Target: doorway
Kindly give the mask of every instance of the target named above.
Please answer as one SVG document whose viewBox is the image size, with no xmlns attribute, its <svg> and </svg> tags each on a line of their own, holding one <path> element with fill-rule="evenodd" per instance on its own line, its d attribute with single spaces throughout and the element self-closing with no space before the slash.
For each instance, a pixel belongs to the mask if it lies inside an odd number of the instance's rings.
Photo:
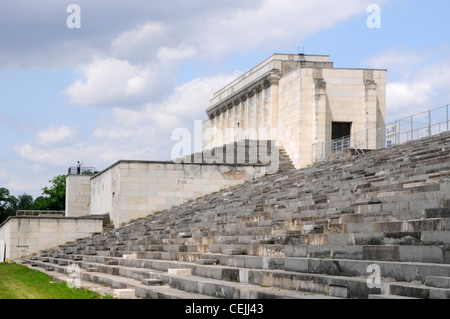
<svg viewBox="0 0 450 319">
<path fill-rule="evenodd" d="M 352 122 L 332 122 L 332 140 L 340 139 L 344 137 L 349 137 L 351 134 L 351 128 Z"/>
</svg>

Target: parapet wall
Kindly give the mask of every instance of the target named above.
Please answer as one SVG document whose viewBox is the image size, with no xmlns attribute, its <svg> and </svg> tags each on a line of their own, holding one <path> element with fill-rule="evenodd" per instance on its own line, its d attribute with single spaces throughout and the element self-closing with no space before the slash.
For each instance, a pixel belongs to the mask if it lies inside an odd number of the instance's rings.
<svg viewBox="0 0 450 319">
<path fill-rule="evenodd" d="M 145 217 L 197 198 L 264 176 L 266 167 L 260 164 L 250 165 L 228 164 L 201 164 L 189 163 L 179 164 L 172 162 L 133 161 L 119 161 L 101 173 L 91 178 L 90 216 L 109 214 L 116 228 L 128 223 L 133 220 Z"/>
<path fill-rule="evenodd" d="M 6 261 L 16 261 L 25 256 L 29 256 L 43 249 L 54 247 L 82 238 L 89 237 L 96 233 L 101 233 L 103 230 L 103 222 L 102 218 L 79 218 L 57 217 L 39 217 L 35 216 L 17 217 L 9 217 L 0 227 L 0 243 L 4 244 L 6 248 L 4 255 Z"/>
<path fill-rule="evenodd" d="M 261 140 L 243 139 L 236 142 L 225 144 L 225 145 L 189 155 L 176 159 L 175 162 L 180 163 L 212 164 L 243 165 L 265 165 L 265 173 L 269 175 L 292 169 L 293 166 L 288 156 L 284 156 L 285 151 L 279 142 L 271 140 Z"/>
<path fill-rule="evenodd" d="M 65 203 L 66 217 L 80 217 L 89 215 L 89 210 L 91 191 L 91 179 L 92 175 L 80 175 L 68 174 L 66 177 L 66 199 Z"/>
</svg>

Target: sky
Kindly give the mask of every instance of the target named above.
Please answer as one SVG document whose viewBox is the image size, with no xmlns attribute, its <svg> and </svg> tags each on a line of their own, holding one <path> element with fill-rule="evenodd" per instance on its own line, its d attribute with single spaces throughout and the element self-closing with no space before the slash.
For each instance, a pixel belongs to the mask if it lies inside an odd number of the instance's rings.
<svg viewBox="0 0 450 319">
<path fill-rule="evenodd" d="M 450 18 L 450 2 L 445 0 L 422 1 L 412 0 L 175 0 L 158 1 L 145 0 L 1 0 L 0 5 L 0 187 L 5 187 L 15 196 L 25 193 L 37 197 L 53 177 L 67 173 L 67 169 L 79 160 L 85 165 L 101 171 L 119 160 L 170 160 L 172 149 L 177 142 L 170 137 L 175 128 L 193 129 L 194 121 L 206 120 L 205 111 L 214 92 L 275 53 L 298 53 L 328 55 L 336 67 L 388 69 L 387 100 L 387 122 L 450 103 Z"/>
</svg>

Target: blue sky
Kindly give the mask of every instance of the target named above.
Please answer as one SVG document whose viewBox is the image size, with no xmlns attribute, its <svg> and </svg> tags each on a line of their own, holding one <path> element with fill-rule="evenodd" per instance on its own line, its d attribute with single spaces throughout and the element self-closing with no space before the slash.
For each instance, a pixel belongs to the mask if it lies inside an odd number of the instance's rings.
<svg viewBox="0 0 450 319">
<path fill-rule="evenodd" d="M 100 170 L 121 159 L 168 160 L 175 142 L 171 140 L 171 132 L 178 127 L 192 128 L 194 120 L 206 120 L 205 110 L 213 93 L 241 74 L 275 53 L 299 53 L 329 55 L 336 67 L 360 67 L 388 69 L 387 103 L 388 121 L 450 103 L 450 40 L 448 34 L 450 5 L 449 1 L 363 0 L 334 1 L 330 0 L 222 0 L 115 1 L 61 0 L 2 0 L 0 9 L 0 187 L 6 187 L 15 195 L 27 193 L 36 197 L 54 176 L 62 174 L 79 160 Z M 78 4 L 81 10 L 81 28 L 68 29 L 66 22 L 70 14 L 66 11 L 68 4 Z M 366 21 L 371 13 L 366 10 L 371 3 L 381 7 L 381 28 L 368 28 Z"/>
</svg>

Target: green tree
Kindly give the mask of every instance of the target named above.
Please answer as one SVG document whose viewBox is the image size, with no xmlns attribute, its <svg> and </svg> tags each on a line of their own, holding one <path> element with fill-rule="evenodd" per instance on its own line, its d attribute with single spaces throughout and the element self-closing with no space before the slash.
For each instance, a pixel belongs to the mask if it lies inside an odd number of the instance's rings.
<svg viewBox="0 0 450 319">
<path fill-rule="evenodd" d="M 16 206 L 16 210 L 31 210 L 33 207 L 33 197 L 30 195 L 24 193 L 18 196 L 18 201 Z"/>
<path fill-rule="evenodd" d="M 4 222 L 9 216 L 14 216 L 16 211 L 15 207 L 17 206 L 18 200 L 17 198 L 11 195 L 10 194 L 9 190 L 5 188 L 0 188 L 0 224 Z"/>
<path fill-rule="evenodd" d="M 64 211 L 65 209 L 66 178 L 66 175 L 60 175 L 53 178 L 49 183 L 51 183 L 51 187 L 45 187 L 41 190 L 43 190 L 42 196 L 36 198 L 32 206 L 36 210 L 51 210 Z"/>
</svg>

